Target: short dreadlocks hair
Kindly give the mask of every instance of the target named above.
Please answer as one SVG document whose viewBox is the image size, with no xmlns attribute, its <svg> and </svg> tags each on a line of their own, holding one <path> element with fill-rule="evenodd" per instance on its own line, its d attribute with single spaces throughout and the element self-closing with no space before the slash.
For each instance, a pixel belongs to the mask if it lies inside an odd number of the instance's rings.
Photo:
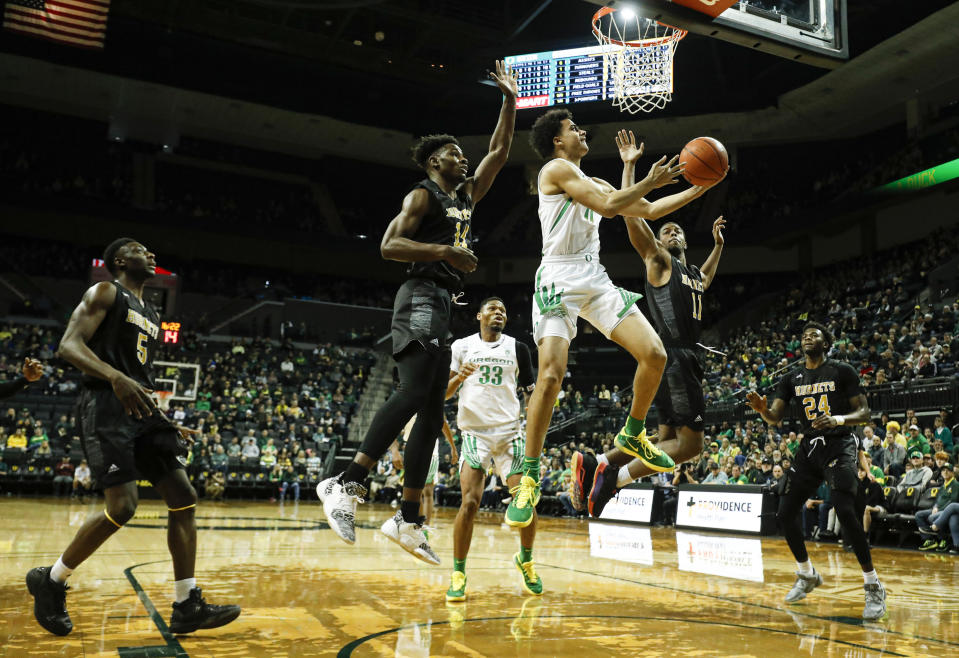
<svg viewBox="0 0 959 658">
<path fill-rule="evenodd" d="M 833 341 L 833 337 L 827 326 L 815 321 L 809 321 L 803 328 L 802 334 L 804 333 L 809 329 L 818 329 L 823 334 L 824 342 L 824 348 L 827 352 L 831 348 Z"/>
<path fill-rule="evenodd" d="M 564 119 L 572 120 L 572 114 L 567 108 L 558 108 L 549 111 L 538 117 L 532 127 L 529 140 L 532 148 L 541 158 L 546 159 L 551 157 L 554 151 L 553 138 L 559 134 Z"/>
<path fill-rule="evenodd" d="M 123 237 L 115 240 L 106 247 L 103 256 L 105 266 L 112 275 L 116 276 L 118 272 L 115 262 L 117 252 L 125 245 L 136 241 L 134 238 Z"/>
<path fill-rule="evenodd" d="M 430 156 L 434 154 L 437 150 L 449 144 L 459 145 L 457 138 L 451 135 L 445 134 L 434 134 L 421 137 L 412 147 L 411 154 L 413 161 L 421 168 L 425 170 L 427 169 Z"/>
</svg>

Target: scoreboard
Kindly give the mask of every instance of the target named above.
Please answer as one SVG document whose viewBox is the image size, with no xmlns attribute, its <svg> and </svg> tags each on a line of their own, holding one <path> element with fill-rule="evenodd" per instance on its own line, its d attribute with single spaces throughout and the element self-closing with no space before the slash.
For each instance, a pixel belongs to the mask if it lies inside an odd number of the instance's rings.
<svg viewBox="0 0 959 658">
<path fill-rule="evenodd" d="M 615 85 L 604 61 L 604 48 L 612 48 L 595 45 L 590 47 L 551 51 L 506 57 L 504 62 L 518 74 L 519 92 L 516 108 L 544 107 L 593 101 L 612 100 L 615 96 Z M 625 56 L 619 54 L 621 49 L 611 50 L 611 66 L 643 70 L 647 84 L 626 89 L 630 95 L 672 92 L 672 58 L 667 51 L 673 46 L 669 42 L 640 49 L 630 49 Z"/>
</svg>

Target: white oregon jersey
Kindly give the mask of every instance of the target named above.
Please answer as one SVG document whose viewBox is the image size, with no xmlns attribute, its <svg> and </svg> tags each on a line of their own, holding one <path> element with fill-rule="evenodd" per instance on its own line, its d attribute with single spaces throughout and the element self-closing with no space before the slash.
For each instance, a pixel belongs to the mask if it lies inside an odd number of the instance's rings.
<svg viewBox="0 0 959 658">
<path fill-rule="evenodd" d="M 537 184 L 539 198 L 538 211 L 543 239 L 542 256 L 562 256 L 584 254 L 598 255 L 600 248 L 600 242 L 598 230 L 602 216 L 578 203 L 564 193 L 546 195 L 542 192 L 539 180 L 542 174 L 541 168 Z M 563 160 L 567 166 L 572 167 L 581 178 L 591 180 L 573 163 Z"/>
<path fill-rule="evenodd" d="M 467 430 L 491 436 L 518 432 L 520 425 L 520 402 L 517 394 L 519 363 L 515 338 L 502 334 L 496 342 L 485 342 L 478 333 L 452 342 L 451 370 L 459 372 L 463 364 L 472 362 L 478 366 L 476 371 L 465 380 L 459 390 L 457 425 L 462 430 Z"/>
</svg>

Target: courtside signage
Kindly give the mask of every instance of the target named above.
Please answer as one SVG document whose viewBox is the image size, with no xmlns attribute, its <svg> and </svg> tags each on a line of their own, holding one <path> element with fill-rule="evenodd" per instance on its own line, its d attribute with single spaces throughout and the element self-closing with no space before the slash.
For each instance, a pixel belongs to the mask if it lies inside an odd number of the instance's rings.
<svg viewBox="0 0 959 658">
<path fill-rule="evenodd" d="M 591 522 L 589 526 L 590 546 L 590 556 L 596 557 L 652 566 L 654 562 L 650 529 L 642 527 Z"/>
<path fill-rule="evenodd" d="M 760 533 L 763 494 L 736 492 L 734 486 L 730 486 L 731 491 L 701 491 L 680 489 L 678 499 L 676 525 L 680 526 Z"/>
<path fill-rule="evenodd" d="M 761 539 L 715 536 L 708 536 L 676 531 L 678 566 L 680 570 L 757 582 L 764 582 Z"/>
<path fill-rule="evenodd" d="M 650 523 L 654 495 L 654 491 L 650 489 L 622 489 L 613 499 L 608 502 L 599 518 L 603 519 Z"/>
</svg>

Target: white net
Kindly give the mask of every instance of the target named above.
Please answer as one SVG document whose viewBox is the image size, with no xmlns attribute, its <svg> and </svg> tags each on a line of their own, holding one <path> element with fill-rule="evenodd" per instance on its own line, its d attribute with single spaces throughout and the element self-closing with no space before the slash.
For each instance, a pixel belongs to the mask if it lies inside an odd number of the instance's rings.
<svg viewBox="0 0 959 658">
<path fill-rule="evenodd" d="M 672 100 L 673 84 L 673 57 L 678 43 L 688 32 L 644 17 L 631 11 L 602 7 L 593 17 L 593 32 L 604 52 L 604 76 L 607 86 L 612 92 L 613 106 L 632 114 L 660 109 Z"/>
</svg>

